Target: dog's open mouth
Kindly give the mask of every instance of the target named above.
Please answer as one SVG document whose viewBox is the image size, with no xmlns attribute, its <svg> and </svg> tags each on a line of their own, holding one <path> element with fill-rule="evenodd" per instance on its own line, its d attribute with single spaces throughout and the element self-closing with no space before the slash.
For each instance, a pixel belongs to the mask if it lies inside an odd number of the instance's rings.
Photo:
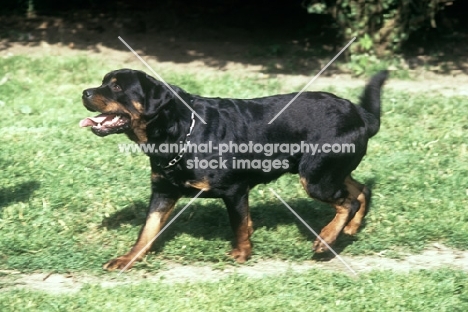
<svg viewBox="0 0 468 312">
<path fill-rule="evenodd" d="M 111 134 L 117 133 L 121 133 L 130 128 L 130 119 L 127 115 L 121 114 L 101 114 L 94 117 L 89 117 L 82 120 L 79 122 L 80 127 L 91 127 L 92 132 L 100 136 L 105 136 Z"/>
</svg>

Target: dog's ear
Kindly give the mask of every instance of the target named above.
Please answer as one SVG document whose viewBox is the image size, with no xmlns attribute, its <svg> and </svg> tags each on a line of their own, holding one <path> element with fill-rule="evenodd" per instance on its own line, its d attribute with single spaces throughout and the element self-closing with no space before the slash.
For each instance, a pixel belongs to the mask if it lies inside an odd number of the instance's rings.
<svg viewBox="0 0 468 312">
<path fill-rule="evenodd" d="M 164 108 L 174 102 L 176 96 L 165 85 L 165 84 L 159 81 L 143 72 L 138 72 L 138 75 L 141 87 L 142 87 L 143 99 L 142 103 L 144 107 L 144 114 L 146 118 L 151 119 L 158 115 Z"/>
</svg>

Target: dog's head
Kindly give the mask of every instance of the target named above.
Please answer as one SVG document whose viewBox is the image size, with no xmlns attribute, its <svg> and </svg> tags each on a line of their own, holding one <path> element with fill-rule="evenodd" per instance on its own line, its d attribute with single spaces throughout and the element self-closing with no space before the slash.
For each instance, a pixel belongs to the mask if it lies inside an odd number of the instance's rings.
<svg viewBox="0 0 468 312">
<path fill-rule="evenodd" d="M 80 127 L 91 127 L 92 132 L 99 136 L 106 136 L 111 134 L 126 133 L 132 140 L 142 143 L 147 141 L 146 129 L 149 122 L 155 118 L 161 111 L 165 107 L 174 99 L 174 95 L 160 82 L 143 72 L 129 69 L 120 69 L 106 74 L 102 82 L 101 86 L 84 90 L 82 94 L 82 100 L 85 107 L 92 112 L 100 112 L 97 116 L 83 119 L 80 123 Z"/>
</svg>

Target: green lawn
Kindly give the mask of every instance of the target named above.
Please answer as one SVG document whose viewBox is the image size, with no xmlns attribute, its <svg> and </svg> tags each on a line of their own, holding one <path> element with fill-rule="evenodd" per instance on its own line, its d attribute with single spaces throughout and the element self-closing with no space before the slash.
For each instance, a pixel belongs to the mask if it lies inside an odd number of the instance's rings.
<svg viewBox="0 0 468 312">
<path fill-rule="evenodd" d="M 101 58 L 77 57 L 41 57 L 14 56 L 0 59 L 0 82 L 7 74 L 9 79 L 0 86 L 0 107 L 2 112 L 0 146 L 0 270 L 71 272 L 77 271 L 102 274 L 101 265 L 112 257 L 125 253 L 133 243 L 144 220 L 149 194 L 149 163 L 143 154 L 119 154 L 118 143 L 130 142 L 124 135 L 101 138 L 78 126 L 79 120 L 89 115 L 81 103 L 81 90 L 99 85 L 104 73 L 114 69 Z M 379 134 L 371 140 L 367 155 L 355 174 L 356 178 L 371 186 L 373 193 L 372 206 L 365 225 L 355 238 L 340 236 L 336 246 L 343 254 L 360 255 L 381 252 L 396 256 L 402 252 L 418 252 L 435 240 L 458 249 L 468 249 L 468 113 L 468 98 L 398 92 L 386 89 L 384 93 L 382 125 Z M 467 290 L 449 282 L 468 279 L 465 274 L 449 271 L 420 272 L 409 274 L 372 273 L 355 281 L 341 275 L 315 271 L 302 276 L 268 278 L 256 283 L 234 277 L 222 283 L 176 286 L 149 285 L 108 289 L 87 288 L 76 295 L 55 298 L 51 305 L 51 296 L 12 290 L 0 302 L 11 308 L 32 306 L 47 310 L 58 310 L 70 303 L 71 296 L 77 308 L 91 308 L 112 296 L 111 307 L 119 309 L 138 302 L 144 306 L 171 300 L 168 310 L 182 308 L 198 299 L 200 305 L 189 305 L 200 311 L 205 302 L 209 310 L 216 310 L 210 294 L 220 292 L 219 298 L 227 297 L 222 306 L 261 307 L 262 298 L 274 309 L 283 310 L 282 299 L 297 303 L 297 310 L 306 307 L 300 297 L 309 298 L 317 311 L 328 311 L 340 301 L 340 311 L 372 310 L 376 307 L 427 311 L 435 307 L 438 295 L 446 311 L 454 311 L 457 303 L 467 305 Z M 311 244 L 314 238 L 276 198 L 267 188 L 272 186 L 314 229 L 319 230 L 333 217 L 334 211 L 327 206 L 308 199 L 295 176 L 285 176 L 271 184 L 255 188 L 251 193 L 251 209 L 255 226 L 253 259 L 276 258 L 300 261 L 312 257 Z M 209 264 L 232 263 L 224 254 L 229 250 L 232 237 L 225 209 L 220 201 L 199 199 L 164 233 L 145 263 L 136 264 L 136 269 L 154 270 L 163 259 L 185 263 L 201 261 Z M 198 94 L 246 98 L 278 93 L 281 81 L 239 77 L 223 73 L 217 76 L 161 72 L 166 81 Z M 357 101 L 362 89 L 351 89 L 340 95 Z M 373 304 L 351 298 L 358 294 L 370 297 Z M 302 285 L 285 292 L 281 291 L 288 283 Z M 134 293 L 136 299 L 118 299 L 127 293 Z M 178 203 L 179 210 L 189 201 L 185 198 Z M 461 295 L 452 300 L 448 293 L 457 292 Z M 188 299 L 173 299 L 188 294 Z M 387 290 L 373 289 L 376 284 Z"/>
<path fill-rule="evenodd" d="M 280 276 L 251 279 L 240 276 L 232 276 L 216 282 L 174 284 L 154 283 L 144 282 L 137 284 L 108 288 L 97 286 L 87 286 L 77 293 L 52 295 L 39 292 L 19 290 L 3 292 L 0 298 L 0 310 L 23 311 L 145 311 L 156 309 L 160 311 L 316 311 L 426 311 L 464 311 L 468 310 L 467 274 L 445 269 L 432 271 L 422 271 L 405 274 L 397 274 L 387 271 L 364 274 L 355 279 L 345 275 L 314 270 L 300 274 L 285 274 Z"/>
</svg>

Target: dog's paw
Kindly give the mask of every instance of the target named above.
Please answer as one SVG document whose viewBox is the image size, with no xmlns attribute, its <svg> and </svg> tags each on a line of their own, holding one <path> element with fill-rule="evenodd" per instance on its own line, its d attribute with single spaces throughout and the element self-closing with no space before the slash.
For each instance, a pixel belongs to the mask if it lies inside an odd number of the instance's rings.
<svg viewBox="0 0 468 312">
<path fill-rule="evenodd" d="M 314 243 L 312 248 L 315 253 L 322 253 L 328 251 L 328 247 L 320 240 L 316 239 Z"/>
<path fill-rule="evenodd" d="M 237 248 L 236 248 L 227 254 L 231 257 L 238 263 L 245 263 L 251 257 L 251 253 L 246 251 L 241 250 Z"/>
<path fill-rule="evenodd" d="M 103 269 L 109 271 L 117 270 L 121 270 L 125 268 L 130 262 L 132 260 L 130 257 L 126 256 L 120 256 L 120 257 L 113 259 L 112 259 L 103 265 Z M 133 265 L 133 263 L 126 268 L 126 270 L 129 270 Z"/>
</svg>

